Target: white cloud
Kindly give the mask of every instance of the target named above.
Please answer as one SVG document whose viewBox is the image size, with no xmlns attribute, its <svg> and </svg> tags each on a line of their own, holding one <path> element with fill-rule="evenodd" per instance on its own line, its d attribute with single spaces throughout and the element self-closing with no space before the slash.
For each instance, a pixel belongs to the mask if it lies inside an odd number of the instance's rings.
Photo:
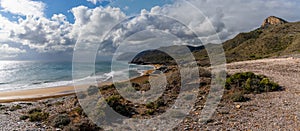
<svg viewBox="0 0 300 131">
<path fill-rule="evenodd" d="M 3 11 L 9 12 L 13 14 L 15 14 L 25 16 L 42 16 L 44 15 L 43 10 L 44 12 L 45 4 L 43 2 L 28 0 L 1 0 L 0 2 L 0 6 L 5 10 Z"/>
<path fill-rule="evenodd" d="M 111 28 L 121 21 L 126 18 L 126 16 L 119 8 L 107 7 L 98 7 L 94 9 L 87 9 L 89 8 L 82 6 L 78 6 L 80 7 L 73 8 L 72 11 L 74 15 L 76 20 L 73 26 L 72 34 L 73 36 L 77 36 L 76 34 L 80 33 L 82 39 L 81 40 L 91 44 L 90 45 L 100 44 L 99 43 L 103 38 L 105 34 L 111 30 Z"/>
<path fill-rule="evenodd" d="M 137 35 L 137 37 L 132 39 L 136 45 L 138 41 L 147 41 L 155 39 L 157 32 L 156 28 L 159 27 L 163 31 L 160 33 L 171 33 L 176 34 L 185 40 L 192 42 L 194 38 L 192 32 L 177 22 L 182 23 L 193 30 L 204 43 L 220 43 L 216 40 L 215 33 L 224 41 L 232 37 L 240 32 L 249 31 L 260 26 L 261 22 L 268 16 L 273 15 L 281 17 L 288 20 L 295 20 L 300 19 L 298 12 L 300 6 L 293 1 L 275 0 L 268 0 L 263 2 L 259 0 L 248 1 L 236 0 L 231 1 L 215 0 L 188 0 L 192 4 L 188 4 L 185 0 L 177 0 L 174 4 L 161 7 L 157 6 L 148 11 L 142 9 L 139 16 L 129 20 L 121 25 L 113 31 L 110 37 L 105 38 L 105 41 L 100 46 L 103 51 L 112 51 L 118 46 L 118 42 L 122 40 L 126 37 L 144 29 L 148 30 L 149 34 L 145 33 Z M 93 9 L 83 6 L 74 7 L 71 10 L 75 18 L 75 23 L 71 24 L 66 20 L 66 16 L 62 14 L 55 14 L 50 18 L 46 18 L 43 13 L 45 6 L 42 2 L 26 0 L 0 0 L 0 4 L 6 12 L 26 16 L 16 21 L 11 21 L 4 17 L 0 13 L 0 43 L 16 42 L 39 52 L 53 52 L 64 51 L 73 49 L 76 41 L 81 34 L 82 42 L 88 43 L 89 48 L 94 48 L 94 46 L 104 39 L 104 35 L 110 31 L 117 24 L 129 17 L 121 9 L 112 7 L 97 7 Z M 155 14 L 167 16 L 169 18 L 174 18 L 174 20 L 156 17 Z M 204 15 L 199 15 L 199 11 L 191 8 L 191 5 L 202 11 Z M 98 0 L 88 0 L 94 3 L 100 2 Z M 215 31 L 211 30 L 210 25 L 214 27 Z"/>
<path fill-rule="evenodd" d="M 24 50 L 17 48 L 11 47 L 7 44 L 0 44 L 0 59 L 13 58 L 18 56 L 19 54 L 26 53 L 26 50 Z"/>
<path fill-rule="evenodd" d="M 38 51 L 39 52 L 47 52 L 64 51 L 69 48 L 72 48 L 76 40 L 70 37 L 70 33 L 72 29 L 72 25 L 68 22 L 67 23 L 66 18 L 63 14 L 59 14 L 57 15 L 53 15 L 52 19 L 48 19 L 43 17 L 35 18 L 37 17 L 31 17 L 29 16 L 24 19 L 19 20 L 16 27 L 19 31 L 12 30 L 8 31 L 10 32 L 10 37 L 15 41 L 28 46 L 32 49 L 34 49 Z"/>
<path fill-rule="evenodd" d="M 144 29 L 149 30 L 149 33 L 154 32 L 156 28 L 160 28 L 162 32 L 175 34 L 185 41 L 181 42 L 184 44 L 188 43 L 201 44 L 201 42 L 197 41 L 190 30 L 185 28 L 186 25 L 197 34 L 199 39 L 204 43 L 220 43 L 235 36 L 238 33 L 251 30 L 259 27 L 262 21 L 267 17 L 271 15 L 286 16 L 287 18 L 291 18 L 291 16 L 296 16 L 300 17 L 295 11 L 299 8 L 290 2 L 288 2 L 281 0 L 269 0 L 262 2 L 259 0 L 254 0 L 250 2 L 245 2 L 241 0 L 228 1 L 214 0 L 206 1 L 208 0 L 189 0 L 188 2 L 184 0 L 177 0 L 174 4 L 161 7 L 156 6 L 149 11 L 141 9 L 140 16 L 130 19 L 127 23 L 123 23 L 120 27 L 114 30 L 111 34 L 100 46 L 101 50 L 106 51 L 112 51 L 121 43 L 118 43 L 126 37 Z M 111 20 L 100 18 L 108 14 L 103 12 L 109 11 L 111 7 L 107 8 L 89 9 L 86 7 L 74 8 L 73 12 L 76 17 L 76 26 L 80 27 L 81 33 L 86 34 L 88 40 L 93 41 L 99 42 L 102 39 L 91 39 L 94 38 L 99 38 L 99 36 L 103 36 L 105 31 L 108 31 L 112 26 L 111 22 L 115 24 L 122 18 L 126 18 L 121 11 L 109 13 L 112 18 Z M 141 43 L 144 41 L 148 40 L 148 36 L 143 36 L 139 35 Z M 153 35 L 144 33 L 143 35 L 149 35 L 150 40 Z M 119 19 L 116 19 L 116 13 L 120 15 Z M 160 17 L 155 17 L 155 15 L 163 15 Z M 90 19 L 92 15 L 94 15 L 94 19 Z M 174 18 L 174 20 L 168 20 L 168 18 Z M 218 41 L 218 36 L 222 40 Z M 287 14 L 288 11 L 293 15 Z M 162 18 L 164 15 L 167 18 Z M 102 15 L 95 15 L 98 13 Z M 116 8 L 114 9 L 118 10 L 120 9 Z M 258 13 L 257 10 L 261 10 Z"/>
<path fill-rule="evenodd" d="M 94 4 L 97 4 L 99 2 L 100 3 L 105 1 L 110 2 L 114 1 L 112 0 L 88 0 L 86 1 L 90 2 Z"/>
</svg>

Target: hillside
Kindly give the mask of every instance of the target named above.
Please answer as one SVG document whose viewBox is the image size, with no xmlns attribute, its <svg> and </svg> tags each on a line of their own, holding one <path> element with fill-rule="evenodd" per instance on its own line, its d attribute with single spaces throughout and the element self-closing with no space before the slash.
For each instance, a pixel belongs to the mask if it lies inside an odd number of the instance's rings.
<svg viewBox="0 0 300 131">
<path fill-rule="evenodd" d="M 223 43 L 223 47 L 226 55 L 227 62 L 231 62 L 249 60 L 265 58 L 282 56 L 300 53 L 300 22 L 296 22 L 290 23 L 282 19 L 277 17 L 272 16 L 265 19 L 261 27 L 255 30 L 248 32 L 239 34 L 234 38 Z M 148 50 L 150 51 L 145 51 L 137 55 L 131 62 L 139 64 L 144 63 L 150 64 L 151 63 L 173 63 L 171 58 L 164 53 L 157 53 L 157 50 Z M 207 53 L 203 45 L 198 47 L 193 47 L 192 49 L 189 47 L 198 62 L 200 66 L 205 66 L 209 65 L 209 61 Z M 178 50 L 173 47 L 168 47 L 172 49 L 173 49 L 175 54 Z M 159 49 L 160 50 L 167 48 L 167 46 Z M 209 44 L 209 46 L 214 46 L 214 44 Z M 184 56 L 186 54 L 180 54 Z"/>
</svg>

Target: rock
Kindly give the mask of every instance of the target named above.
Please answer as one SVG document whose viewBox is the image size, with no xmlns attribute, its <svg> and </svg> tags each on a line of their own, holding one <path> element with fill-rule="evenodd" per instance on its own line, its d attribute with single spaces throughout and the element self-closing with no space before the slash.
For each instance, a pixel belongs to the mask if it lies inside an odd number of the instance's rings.
<svg viewBox="0 0 300 131">
<path fill-rule="evenodd" d="M 241 108 L 241 105 L 236 105 L 236 108 L 239 109 Z"/>
<path fill-rule="evenodd" d="M 275 16 L 271 16 L 266 19 L 264 21 L 261 27 L 264 28 L 266 28 L 271 25 L 278 25 L 286 23 L 289 23 L 287 21 L 281 18 Z"/>
</svg>

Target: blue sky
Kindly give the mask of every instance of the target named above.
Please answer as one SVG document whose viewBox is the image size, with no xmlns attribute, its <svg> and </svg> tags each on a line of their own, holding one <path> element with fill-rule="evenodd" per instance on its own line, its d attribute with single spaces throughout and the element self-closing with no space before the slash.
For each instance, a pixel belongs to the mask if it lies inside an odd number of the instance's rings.
<svg viewBox="0 0 300 131">
<path fill-rule="evenodd" d="M 300 20 L 300 1 L 290 0 L 265 0 L 267 1 L 255 0 L 248 1 L 240 0 L 229 1 L 217 0 L 189 0 L 190 4 L 183 0 L 0 0 L 0 60 L 42 60 L 46 59 L 57 60 L 72 60 L 73 49 L 80 34 L 88 33 L 96 29 L 97 33 L 103 34 L 107 27 L 112 26 L 112 24 L 129 17 L 143 14 L 142 10 L 145 9 L 150 13 L 159 14 L 176 18 L 177 20 L 187 22 L 186 24 L 192 27 L 196 33 L 203 35 L 198 37 L 207 41 L 204 43 L 215 43 L 215 40 L 210 38 L 206 33 L 207 27 L 207 23 L 198 23 L 202 21 L 200 15 L 195 15 L 200 12 L 192 7 L 199 8 L 218 34 L 222 41 L 232 38 L 237 34 L 241 32 L 247 32 L 259 27 L 263 20 L 267 17 L 272 15 L 277 16 L 292 22 Z M 130 21 L 136 24 L 144 25 L 147 20 L 143 19 L 133 19 Z M 116 34 L 116 38 L 112 38 L 108 44 L 117 45 L 116 41 L 121 34 Z M 159 5 L 159 8 L 154 7 Z M 142 37 L 147 39 L 147 36 Z M 97 19 L 93 17 L 100 17 Z"/>
<path fill-rule="evenodd" d="M 73 14 L 69 11 L 74 7 L 76 7 L 81 5 L 86 6 L 90 8 L 94 8 L 98 6 L 106 6 L 110 3 L 109 2 L 105 2 L 94 4 L 85 0 L 41 0 L 47 5 L 45 11 L 46 16 L 49 18 L 51 18 L 53 14 L 58 14 L 60 13 L 66 15 L 69 22 L 74 23 L 74 19 Z"/>
<path fill-rule="evenodd" d="M 74 24 L 74 19 L 73 14 L 69 10 L 73 8 L 82 5 L 90 8 L 94 8 L 100 6 L 104 6 L 102 7 L 108 6 L 119 7 L 124 12 L 128 15 L 130 15 L 139 14 L 142 9 L 145 9 L 150 10 L 152 7 L 157 6 L 162 6 L 166 4 L 170 4 L 174 1 L 172 0 L 118 0 L 111 2 L 104 1 L 102 2 L 97 2 L 97 4 L 94 4 L 85 0 L 40 0 L 45 3 L 46 3 L 47 7 L 46 5 L 45 13 L 48 18 L 51 18 L 53 14 L 57 14 L 61 13 L 67 16 L 68 21 L 69 21 Z"/>
</svg>

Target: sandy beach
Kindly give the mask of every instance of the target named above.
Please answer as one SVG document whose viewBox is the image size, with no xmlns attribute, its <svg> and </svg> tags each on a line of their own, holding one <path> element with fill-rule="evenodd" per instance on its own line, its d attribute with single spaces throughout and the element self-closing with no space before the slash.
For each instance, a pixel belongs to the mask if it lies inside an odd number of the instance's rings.
<svg viewBox="0 0 300 131">
<path fill-rule="evenodd" d="M 74 87 L 75 86 L 62 86 L 43 88 L 34 89 L 22 90 L 12 91 L 0 92 L 0 103 L 20 102 L 31 101 L 36 101 L 49 98 L 56 98 L 65 96 L 74 95 L 76 94 L 75 87 L 76 89 L 78 91 L 87 89 L 89 86 L 89 85 L 81 85 Z M 140 83 L 148 80 L 149 74 L 134 78 L 129 81 L 134 82 Z M 109 85 L 113 83 L 111 82 L 101 82 L 103 83 L 98 83 L 98 86 Z M 151 70 L 147 72 L 153 72 L 153 70 Z"/>
<path fill-rule="evenodd" d="M 46 88 L 34 89 L 26 90 L 14 91 L 4 92 L 0 92 L 0 103 L 5 103 L 23 101 L 35 101 L 48 98 L 53 98 L 65 96 L 70 95 L 76 94 L 73 86 L 62 86 L 60 87 L 54 87 Z"/>
</svg>

